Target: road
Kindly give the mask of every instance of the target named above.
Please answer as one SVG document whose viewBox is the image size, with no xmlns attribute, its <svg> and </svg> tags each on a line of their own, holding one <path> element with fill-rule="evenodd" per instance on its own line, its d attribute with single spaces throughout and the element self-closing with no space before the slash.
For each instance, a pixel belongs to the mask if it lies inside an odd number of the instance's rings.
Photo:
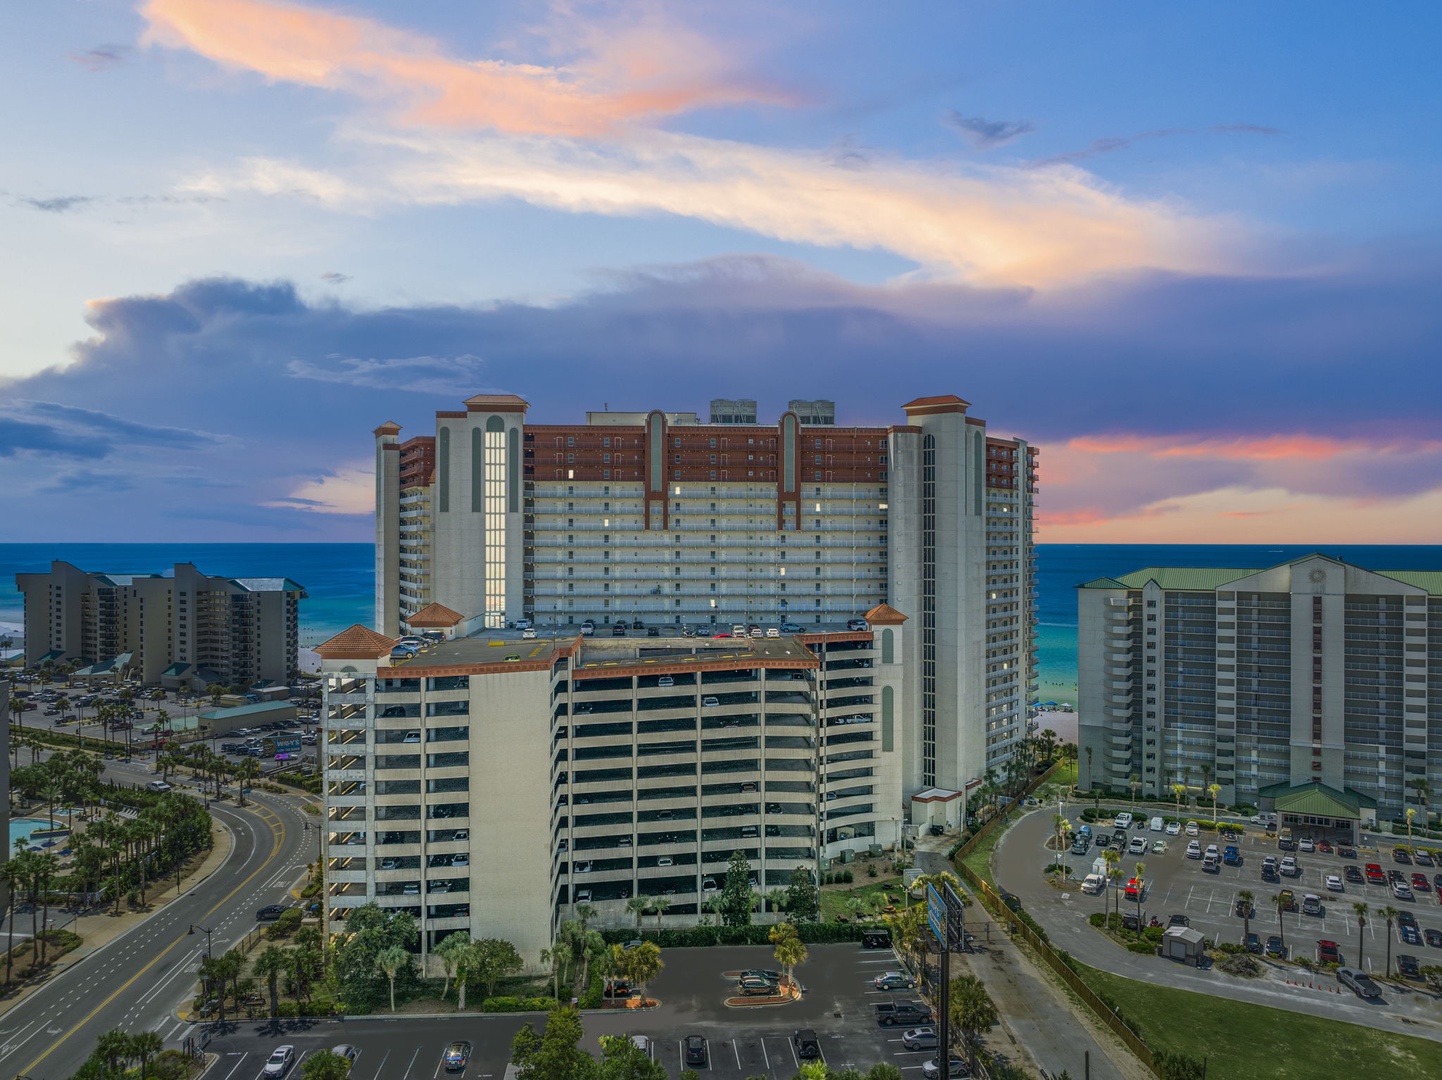
<svg viewBox="0 0 1442 1080">
<path fill-rule="evenodd" d="M 212 930 L 211 949 L 219 955 L 255 927 L 254 911 L 268 904 L 281 902 L 304 872 L 308 856 L 313 858 L 316 828 L 300 810 L 298 800 L 261 796 L 253 798 L 254 808 L 240 809 L 230 804 L 211 804 L 212 815 L 233 834 L 233 848 L 225 864 L 194 888 L 95 953 L 78 962 L 0 1016 L 0 1075 L 24 1075 L 35 1080 L 63 1080 L 74 1073 L 93 1049 L 98 1035 L 114 1027 L 127 1031 L 156 1030 L 174 1047 L 186 1035 L 186 1026 L 176 1019 L 176 1010 L 191 999 L 199 964 L 206 954 L 206 934 L 188 932 L 192 924 Z M 120 781 L 143 782 L 153 777 L 143 766 L 112 765 L 107 774 Z"/>
</svg>

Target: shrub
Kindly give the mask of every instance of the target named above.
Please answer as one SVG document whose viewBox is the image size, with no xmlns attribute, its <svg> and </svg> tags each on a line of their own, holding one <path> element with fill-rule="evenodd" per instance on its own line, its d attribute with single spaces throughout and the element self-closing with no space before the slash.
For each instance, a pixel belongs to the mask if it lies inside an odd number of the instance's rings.
<svg viewBox="0 0 1442 1080">
<path fill-rule="evenodd" d="M 604 980 L 598 969 L 590 972 L 589 984 L 585 992 L 581 995 L 579 1003 L 581 1008 L 598 1008 L 602 1006 L 604 997 L 603 990 Z"/>
<path fill-rule="evenodd" d="M 484 999 L 481 1011 L 499 1013 L 530 1012 L 534 1011 L 545 1012 L 556 1006 L 556 999 L 548 997 L 498 996 Z"/>
<path fill-rule="evenodd" d="M 873 862 L 868 861 L 867 870 L 868 877 L 875 878 L 879 875 L 877 869 Z"/>
<path fill-rule="evenodd" d="M 1126 947 L 1129 952 L 1144 955 L 1154 955 L 1156 951 L 1156 944 L 1143 940 L 1129 942 Z"/>
<path fill-rule="evenodd" d="M 854 877 L 852 869 L 845 869 L 840 873 L 840 878 L 843 883 L 849 884 L 853 883 Z"/>
<path fill-rule="evenodd" d="M 1242 944 L 1235 942 L 1222 942 L 1217 945 L 1217 951 L 1230 955 L 1237 955 L 1246 953 L 1245 947 Z"/>
<path fill-rule="evenodd" d="M 1142 935 L 1143 939 L 1154 944 L 1160 944 L 1164 938 L 1165 928 L 1158 926 L 1148 926 L 1143 928 Z"/>
<path fill-rule="evenodd" d="M 1090 925 L 1099 929 L 1105 925 L 1107 917 L 1104 913 L 1098 912 L 1090 915 L 1088 918 Z"/>
<path fill-rule="evenodd" d="M 1258 977 L 1262 972 L 1261 966 L 1254 957 L 1243 952 L 1239 954 L 1230 955 L 1217 964 L 1218 969 L 1228 974 L 1241 977 L 1252 978 Z"/>
<path fill-rule="evenodd" d="M 288 936 L 296 931 L 300 927 L 302 920 L 302 911 L 298 908 L 288 908 L 276 919 L 267 932 L 268 938 L 279 938 Z"/>
<path fill-rule="evenodd" d="M 297 1003 L 293 1001 L 289 1002 L 281 1001 L 278 1005 L 278 1016 L 283 1017 L 325 1017 L 333 1014 L 334 1008 L 330 1003 L 311 1001 Z"/>
</svg>

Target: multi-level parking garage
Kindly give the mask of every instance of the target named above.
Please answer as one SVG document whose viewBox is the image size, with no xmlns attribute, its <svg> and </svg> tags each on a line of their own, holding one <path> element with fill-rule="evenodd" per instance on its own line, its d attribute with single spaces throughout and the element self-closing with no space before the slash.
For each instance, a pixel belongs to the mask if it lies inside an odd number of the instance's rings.
<svg viewBox="0 0 1442 1080">
<path fill-rule="evenodd" d="M 389 665 L 389 639 L 351 631 L 329 644 L 324 752 L 332 918 L 367 900 L 417 915 L 427 947 L 453 930 L 507 938 L 532 955 L 550 944 L 556 924 L 583 901 L 595 906 L 603 923 L 630 920 L 625 901 L 636 896 L 660 897 L 667 921 L 694 921 L 721 886 L 732 853 L 745 854 L 761 891 L 786 886 L 798 865 L 817 871 L 848 853 L 894 841 L 902 802 L 895 702 L 902 676 L 901 649 L 881 650 L 869 629 L 769 639 L 630 639 L 538 641 L 503 633 L 446 642 L 409 661 Z"/>
</svg>

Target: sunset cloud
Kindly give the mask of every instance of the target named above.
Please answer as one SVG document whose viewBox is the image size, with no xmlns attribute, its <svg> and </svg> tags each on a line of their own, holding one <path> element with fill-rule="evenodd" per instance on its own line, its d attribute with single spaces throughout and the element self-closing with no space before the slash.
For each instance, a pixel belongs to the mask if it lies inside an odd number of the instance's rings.
<svg viewBox="0 0 1442 1080">
<path fill-rule="evenodd" d="M 253 71 L 272 80 L 352 93 L 397 110 L 397 120 L 409 125 L 492 130 L 515 135 L 594 136 L 635 121 L 663 117 L 702 107 L 787 100 L 778 90 L 731 79 L 722 50 L 697 35 L 652 16 L 606 33 L 594 26 L 583 35 L 589 54 L 571 67 L 456 59 L 434 40 L 368 19 L 267 0 L 150 0 L 141 10 L 149 25 L 142 43 L 187 49 L 229 67 Z"/>
<path fill-rule="evenodd" d="M 209 196 L 254 194 L 314 199 L 340 212 L 379 212 L 389 206 L 482 204 L 510 198 L 566 213 L 617 216 L 673 215 L 791 243 L 895 253 L 928 275 L 977 283 L 1038 288 L 1144 268 L 1182 273 L 1237 273 L 1252 240 L 1240 221 L 1194 213 L 1172 202 L 1131 198 L 1075 167 L 1032 168 L 931 163 L 871 154 L 861 169 L 827 149 L 781 148 L 662 129 L 655 122 L 704 106 L 785 101 L 784 95 L 733 74 L 723 48 L 677 26 L 650 18 L 617 29 L 576 22 L 566 39 L 580 54 L 564 67 L 453 58 L 428 39 L 371 20 L 263 0 L 150 0 L 146 42 L 189 50 L 223 64 L 283 81 L 348 93 L 382 107 L 382 118 L 364 114 L 342 124 L 338 135 L 357 160 L 323 169 L 273 157 L 252 157 L 199 171 L 182 182 L 181 191 Z"/>
</svg>

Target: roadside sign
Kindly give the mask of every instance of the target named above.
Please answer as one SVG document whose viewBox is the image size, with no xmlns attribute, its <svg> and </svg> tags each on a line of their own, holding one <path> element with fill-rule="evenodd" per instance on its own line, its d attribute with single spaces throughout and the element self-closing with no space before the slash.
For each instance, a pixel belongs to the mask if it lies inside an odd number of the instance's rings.
<svg viewBox="0 0 1442 1080">
<path fill-rule="evenodd" d="M 927 916 L 928 922 L 938 942 L 944 950 L 948 939 L 946 933 L 947 913 L 945 901 L 934 885 L 928 883 L 927 890 Z"/>
</svg>

